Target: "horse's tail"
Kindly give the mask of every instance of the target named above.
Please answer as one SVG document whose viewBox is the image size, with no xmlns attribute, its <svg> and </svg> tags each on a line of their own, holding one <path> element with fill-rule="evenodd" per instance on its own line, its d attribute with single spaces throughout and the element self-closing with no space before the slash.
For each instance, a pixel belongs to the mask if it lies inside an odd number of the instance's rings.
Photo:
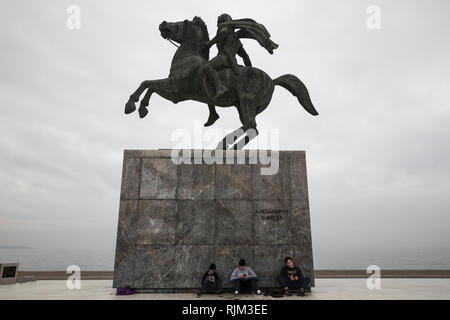
<svg viewBox="0 0 450 320">
<path fill-rule="evenodd" d="M 319 114 L 312 103 L 307 89 L 300 79 L 293 75 L 289 74 L 285 74 L 273 80 L 274 85 L 279 85 L 288 90 L 292 94 L 297 97 L 299 102 L 307 112 L 315 116 Z"/>
</svg>

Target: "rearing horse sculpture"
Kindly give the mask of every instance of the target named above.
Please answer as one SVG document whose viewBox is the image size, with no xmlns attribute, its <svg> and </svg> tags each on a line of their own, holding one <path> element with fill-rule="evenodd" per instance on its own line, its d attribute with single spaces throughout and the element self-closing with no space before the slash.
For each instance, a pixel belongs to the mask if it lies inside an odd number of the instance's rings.
<svg viewBox="0 0 450 320">
<path fill-rule="evenodd" d="M 143 81 L 139 87 L 130 97 L 125 107 L 125 113 L 129 114 L 136 110 L 135 103 L 139 101 L 140 97 L 145 90 L 147 91 L 140 103 L 139 116 L 144 119 L 148 112 L 147 108 L 151 94 L 156 93 L 162 97 L 175 103 L 182 101 L 191 100 L 205 103 L 210 106 L 227 107 L 233 106 L 237 108 L 242 127 L 227 135 L 218 145 L 217 149 L 241 149 L 258 134 L 255 117 L 269 105 L 276 85 L 282 86 L 294 95 L 306 111 L 315 116 L 318 114 L 311 101 L 307 88 L 296 76 L 289 74 L 283 75 L 273 80 L 263 71 L 254 67 L 239 66 L 238 75 L 229 68 L 218 69 L 220 79 L 229 88 L 226 93 L 214 99 L 215 88 L 205 75 L 204 68 L 209 59 L 209 47 L 207 43 L 209 39 L 207 27 L 200 17 L 195 17 L 192 21 L 186 20 L 179 22 L 162 22 L 159 27 L 162 37 L 180 44 L 172 60 L 169 77 L 164 79 Z"/>
</svg>

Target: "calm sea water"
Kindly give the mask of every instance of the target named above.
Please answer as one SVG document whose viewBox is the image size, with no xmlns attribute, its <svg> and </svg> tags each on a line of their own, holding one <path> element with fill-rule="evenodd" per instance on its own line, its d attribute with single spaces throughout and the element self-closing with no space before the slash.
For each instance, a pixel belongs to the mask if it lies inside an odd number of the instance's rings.
<svg viewBox="0 0 450 320">
<path fill-rule="evenodd" d="M 370 265 L 378 265 L 382 269 L 450 269 L 450 248 L 439 248 L 419 249 L 409 248 L 405 249 L 393 248 L 366 249 L 362 248 L 314 248 L 314 265 L 316 269 L 365 269 Z M 66 270 L 67 266 L 74 264 L 80 266 L 82 271 L 108 271 L 113 270 L 114 260 L 114 249 L 94 249 L 90 250 L 70 249 L 47 249 L 25 248 L 0 248 L 0 262 L 19 262 L 19 270 L 35 271 L 57 271 Z"/>
</svg>

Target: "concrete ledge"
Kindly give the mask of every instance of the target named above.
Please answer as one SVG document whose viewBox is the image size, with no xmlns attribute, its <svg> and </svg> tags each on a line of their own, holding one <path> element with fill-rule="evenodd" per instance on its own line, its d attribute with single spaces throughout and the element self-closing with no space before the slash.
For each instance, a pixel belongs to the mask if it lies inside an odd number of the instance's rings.
<svg viewBox="0 0 450 320">
<path fill-rule="evenodd" d="M 19 271 L 18 277 L 22 277 L 33 276 L 40 280 L 67 280 L 70 275 L 64 271 Z M 113 271 L 85 271 L 81 273 L 81 280 L 113 280 Z"/>
<path fill-rule="evenodd" d="M 381 270 L 381 277 L 384 278 L 450 278 L 450 270 L 406 270 L 396 269 L 394 270 Z M 366 273 L 366 270 L 315 270 L 314 274 L 315 278 L 330 279 L 337 278 L 366 278 L 370 275 Z M 19 271 L 18 277 L 31 276 L 35 276 L 39 280 L 65 280 L 70 276 L 64 271 Z M 113 279 L 113 271 L 85 271 L 80 273 L 83 280 L 109 280 Z"/>
<path fill-rule="evenodd" d="M 450 270 L 413 270 L 391 269 L 387 269 L 385 270 L 381 270 L 381 278 L 450 278 Z M 366 270 L 315 270 L 315 277 L 318 278 L 368 278 L 370 274 L 367 273 Z"/>
</svg>

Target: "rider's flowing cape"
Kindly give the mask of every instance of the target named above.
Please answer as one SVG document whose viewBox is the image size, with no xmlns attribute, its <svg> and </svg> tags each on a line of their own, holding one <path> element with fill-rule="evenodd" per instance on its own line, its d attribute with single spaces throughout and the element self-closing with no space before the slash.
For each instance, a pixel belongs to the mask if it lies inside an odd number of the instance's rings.
<svg viewBox="0 0 450 320">
<path fill-rule="evenodd" d="M 270 34 L 264 26 L 264 25 L 258 23 L 252 19 L 246 18 L 244 19 L 238 19 L 224 22 L 222 25 L 229 26 L 236 29 L 240 29 L 236 33 L 239 38 L 247 38 L 256 40 L 263 47 L 270 53 L 273 54 L 272 50 L 277 48 L 279 46 L 270 39 Z"/>
</svg>

